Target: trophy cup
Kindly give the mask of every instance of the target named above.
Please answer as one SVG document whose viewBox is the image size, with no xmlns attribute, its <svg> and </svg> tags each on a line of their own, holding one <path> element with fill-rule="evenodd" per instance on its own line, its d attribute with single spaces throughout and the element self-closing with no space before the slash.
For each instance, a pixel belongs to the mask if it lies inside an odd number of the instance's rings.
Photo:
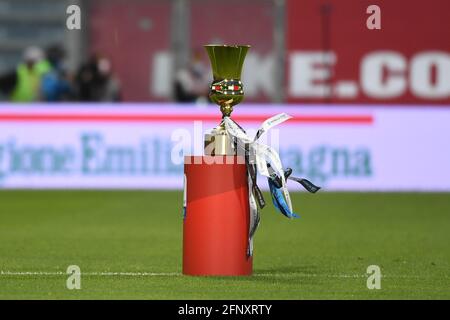
<svg viewBox="0 0 450 320">
<path fill-rule="evenodd" d="M 183 236 L 183 275 L 224 275 L 235 276 L 252 274 L 252 257 L 248 255 L 250 216 L 248 178 L 245 160 L 237 154 L 236 150 L 222 120 L 221 124 L 205 135 L 205 147 L 204 156 L 185 156 L 184 175 L 185 173 Z M 245 56 L 250 46 L 205 45 L 211 62 L 214 79 L 210 87 L 210 99 L 221 107 L 222 118 L 230 116 L 234 106 L 243 100 L 244 91 L 240 78 Z M 230 163 L 222 160 L 230 158 L 237 160 Z"/>
<path fill-rule="evenodd" d="M 246 54 L 250 46 L 246 45 L 238 45 L 234 46 L 224 45 L 206 45 L 205 48 L 208 54 L 210 60 L 213 73 L 213 81 L 210 87 L 209 98 L 215 103 L 220 106 L 220 110 L 222 113 L 222 117 L 230 116 L 233 110 L 233 106 L 241 102 L 244 96 L 243 85 L 241 81 L 241 72 Z M 205 155 L 235 155 L 236 151 L 231 141 L 226 132 L 222 122 L 218 127 L 214 128 L 210 133 L 205 135 Z"/>
</svg>

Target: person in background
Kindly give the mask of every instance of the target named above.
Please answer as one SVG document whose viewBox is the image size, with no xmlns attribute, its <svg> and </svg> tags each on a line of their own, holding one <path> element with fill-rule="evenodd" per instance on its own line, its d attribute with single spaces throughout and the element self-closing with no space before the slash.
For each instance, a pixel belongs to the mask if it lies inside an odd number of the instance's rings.
<svg viewBox="0 0 450 320">
<path fill-rule="evenodd" d="M 209 85 L 209 73 L 202 60 L 200 52 L 196 50 L 189 65 L 179 70 L 175 75 L 174 88 L 175 101 L 183 103 L 204 102 L 207 102 L 207 97 Z"/>
<path fill-rule="evenodd" d="M 9 73 L 0 77 L 0 90 L 4 94 L 8 96 L 10 101 L 15 102 L 23 102 L 23 103 L 39 101 L 41 98 L 40 92 L 42 76 L 51 70 L 51 66 L 49 62 L 45 60 L 43 51 L 38 47 L 33 46 L 28 48 L 24 51 L 23 58 L 23 62 L 18 65 L 15 71 Z"/>
<path fill-rule="evenodd" d="M 65 52 L 63 48 L 57 44 L 48 48 L 46 52 L 46 58 L 51 67 L 49 71 L 42 76 L 41 92 L 42 100 L 50 102 L 65 101 L 70 100 L 74 94 L 66 72 L 64 69 L 63 64 L 65 56 Z"/>
<path fill-rule="evenodd" d="M 17 75 L 16 71 L 11 71 L 13 72 L 8 72 L 4 74 L 0 75 L 0 101 L 4 101 L 9 100 L 10 96 L 16 85 L 17 79 Z"/>
<path fill-rule="evenodd" d="M 77 100 L 87 102 L 87 101 L 96 102 L 116 102 L 121 100 L 120 88 L 120 84 L 117 78 L 113 74 L 110 60 L 104 57 L 101 57 L 97 55 L 93 55 L 88 61 L 80 67 L 75 78 L 75 82 L 77 93 Z"/>
</svg>

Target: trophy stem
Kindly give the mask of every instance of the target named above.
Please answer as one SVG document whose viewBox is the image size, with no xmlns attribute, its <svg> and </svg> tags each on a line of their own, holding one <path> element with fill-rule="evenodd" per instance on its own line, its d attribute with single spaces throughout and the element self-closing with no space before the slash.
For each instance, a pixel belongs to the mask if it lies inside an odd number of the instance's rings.
<svg viewBox="0 0 450 320">
<path fill-rule="evenodd" d="M 233 110 L 233 105 L 231 104 L 233 101 L 233 99 L 229 99 L 231 100 L 224 102 L 220 104 L 220 110 L 222 113 L 222 118 L 226 117 L 230 117 Z"/>
</svg>

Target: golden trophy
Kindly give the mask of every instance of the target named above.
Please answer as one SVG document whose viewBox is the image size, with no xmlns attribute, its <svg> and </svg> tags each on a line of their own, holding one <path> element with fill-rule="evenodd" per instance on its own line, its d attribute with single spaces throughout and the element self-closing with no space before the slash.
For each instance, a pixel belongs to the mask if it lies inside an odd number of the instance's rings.
<svg viewBox="0 0 450 320">
<path fill-rule="evenodd" d="M 209 98 L 215 103 L 220 106 L 220 110 L 222 113 L 222 117 L 229 117 L 233 110 L 233 106 L 241 102 L 244 96 L 243 85 L 241 81 L 241 73 L 245 57 L 250 45 L 206 45 L 205 48 L 208 54 L 210 60 L 213 73 L 213 81 L 210 87 Z M 205 135 L 205 155 L 236 155 L 236 150 L 226 131 L 223 122 L 218 127 L 214 128 L 211 132 Z"/>
<path fill-rule="evenodd" d="M 247 164 L 244 157 L 237 154 L 237 140 L 226 130 L 225 123 L 229 125 L 228 118 L 231 114 L 234 106 L 243 100 L 244 93 L 241 78 L 243 63 L 249 46 L 209 45 L 205 46 L 208 53 L 213 73 L 213 81 L 210 87 L 209 98 L 219 106 L 222 113 L 222 122 L 209 133 L 205 134 L 205 147 L 204 156 L 186 156 L 184 169 L 185 179 L 185 198 L 183 228 L 183 274 L 199 276 L 240 276 L 252 274 L 252 263 L 250 233 L 251 227 L 254 223 L 253 217 L 250 213 L 250 199 Z"/>
<path fill-rule="evenodd" d="M 244 60 L 250 46 L 206 45 L 213 72 L 213 81 L 210 87 L 210 99 L 221 107 L 222 117 L 221 123 L 209 133 L 205 135 L 205 156 L 185 156 L 185 197 L 183 231 L 183 274 L 196 276 L 201 275 L 239 276 L 252 274 L 253 256 L 253 238 L 260 221 L 259 210 L 265 206 L 264 197 L 257 184 L 257 173 L 264 175 L 267 179 L 275 208 L 288 218 L 299 217 L 294 213 L 286 184 L 286 179 L 297 181 L 310 192 L 315 193 L 319 188 L 307 180 L 291 176 L 292 168 L 284 169 L 277 153 L 274 149 L 257 141 L 260 135 L 272 127 L 291 118 L 287 113 L 281 113 L 266 120 L 258 131 L 254 140 L 250 139 L 242 128 L 230 118 L 234 106 L 242 101 L 244 96 L 241 74 Z M 225 159 L 242 159 L 243 161 L 226 162 L 209 160 L 220 160 Z M 244 158 L 237 150 L 238 145 L 243 152 Z"/>
</svg>

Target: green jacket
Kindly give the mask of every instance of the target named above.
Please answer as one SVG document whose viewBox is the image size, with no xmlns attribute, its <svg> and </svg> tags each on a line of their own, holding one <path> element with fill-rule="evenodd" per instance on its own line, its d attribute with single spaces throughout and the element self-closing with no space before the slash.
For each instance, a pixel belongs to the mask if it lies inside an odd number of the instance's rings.
<svg viewBox="0 0 450 320">
<path fill-rule="evenodd" d="M 51 70 L 51 66 L 49 62 L 44 60 L 33 65 L 31 69 L 27 67 L 27 65 L 23 63 L 18 65 L 17 70 L 17 81 L 16 86 L 11 95 L 9 99 L 13 102 L 32 102 L 38 100 L 39 98 L 41 79 L 43 75 Z"/>
</svg>

